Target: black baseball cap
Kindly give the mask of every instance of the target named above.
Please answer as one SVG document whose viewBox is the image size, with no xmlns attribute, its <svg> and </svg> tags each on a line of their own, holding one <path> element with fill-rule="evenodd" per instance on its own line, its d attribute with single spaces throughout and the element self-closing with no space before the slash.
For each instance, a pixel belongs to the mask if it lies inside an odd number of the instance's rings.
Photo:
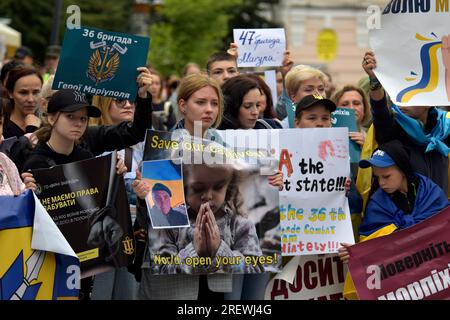
<svg viewBox="0 0 450 320">
<path fill-rule="evenodd" d="M 168 193 L 171 198 L 172 196 L 172 194 L 169 188 L 163 184 L 159 183 L 157 183 L 153 186 L 152 191 L 152 193 L 158 191 L 164 191 Z"/>
<path fill-rule="evenodd" d="M 306 96 L 297 104 L 295 114 L 297 118 L 300 112 L 309 108 L 315 105 L 320 104 L 326 107 L 330 112 L 330 113 L 335 111 L 337 107 L 336 108 L 336 104 L 332 101 L 321 96 L 321 95 L 316 94 L 314 95 L 310 95 Z"/>
<path fill-rule="evenodd" d="M 66 112 L 74 112 L 81 109 L 85 107 L 87 108 L 89 117 L 97 118 L 101 116 L 101 110 L 96 107 L 89 104 L 86 99 L 84 94 L 80 92 L 75 90 L 65 89 L 61 89 L 52 95 L 48 104 L 47 113 Z"/>
</svg>

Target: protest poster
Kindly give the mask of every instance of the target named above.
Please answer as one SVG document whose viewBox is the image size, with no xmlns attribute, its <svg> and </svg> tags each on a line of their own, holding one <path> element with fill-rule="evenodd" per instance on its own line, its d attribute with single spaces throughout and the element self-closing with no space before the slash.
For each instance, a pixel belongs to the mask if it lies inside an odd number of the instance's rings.
<svg viewBox="0 0 450 320">
<path fill-rule="evenodd" d="M 449 0 L 439 1 L 423 0 L 425 1 L 390 1 L 383 10 L 380 21 L 380 28 L 374 29 L 369 32 L 370 45 L 376 55 L 377 65 L 375 74 L 395 104 L 405 106 L 443 106 L 450 105 L 450 49 L 449 36 L 450 32 L 449 5 Z"/>
<path fill-rule="evenodd" d="M 343 300 L 343 290 L 346 271 L 346 267 L 340 260 L 337 254 L 328 254 L 326 255 L 312 255 L 295 257 L 284 267 L 282 272 L 276 275 L 267 285 L 265 295 L 265 300 Z M 282 276 L 286 269 L 291 269 L 293 273 L 292 279 L 286 279 Z"/>
<path fill-rule="evenodd" d="M 349 174 L 348 139 L 348 132 L 346 128 L 320 128 L 316 129 L 269 130 L 236 130 L 218 131 L 222 140 L 229 144 L 244 146 L 254 149 L 267 148 L 274 157 L 279 158 L 279 167 L 283 172 L 285 181 L 284 188 L 280 193 L 280 222 L 282 255 L 299 255 L 320 254 L 337 252 L 340 242 L 354 243 L 348 201 L 345 195 L 345 182 Z"/>
<path fill-rule="evenodd" d="M 439 213 L 423 221 L 405 229 L 397 231 L 389 235 L 365 241 L 348 248 L 350 256 L 348 265 L 359 299 L 368 300 L 450 300 L 450 294 L 450 208 L 448 207 Z"/>
<path fill-rule="evenodd" d="M 136 98 L 138 88 L 135 80 L 138 75 L 137 67 L 145 66 L 149 47 L 149 38 L 114 32 L 83 26 L 79 29 L 66 29 L 59 62 L 52 88 L 56 90 L 65 89 L 73 89 L 91 95 L 109 96 L 118 99 L 127 99 L 133 102 Z"/>
<path fill-rule="evenodd" d="M 282 250 L 282 255 L 299 255 L 335 253 L 340 246 L 340 242 L 354 243 L 348 200 L 345 195 L 345 183 L 350 174 L 348 147 L 348 128 L 315 128 L 313 129 L 300 129 L 284 130 L 280 135 L 280 169 L 284 172 L 285 182 L 285 187 L 280 193 L 281 232 Z"/>
<path fill-rule="evenodd" d="M 151 259 L 150 266 L 153 274 L 178 274 L 245 273 L 278 272 L 281 264 L 280 245 L 276 240 L 279 222 L 278 199 L 278 189 L 269 184 L 266 172 L 275 172 L 278 165 L 278 159 L 267 157 L 267 152 L 259 152 L 249 149 L 237 149 L 211 141 L 178 134 L 148 130 L 144 150 L 144 160 L 159 160 L 165 158 L 177 165 L 182 163 L 183 183 L 190 224 L 189 228 L 149 229 Z M 206 243 L 194 237 L 197 233 L 203 231 L 207 223 L 212 225 L 215 231 Z"/>
<path fill-rule="evenodd" d="M 237 61 L 238 67 L 263 67 L 280 66 L 282 65 L 284 53 L 286 49 L 285 30 L 282 28 L 265 28 L 261 29 L 233 29 L 234 42 L 238 45 L 238 56 Z"/>
<path fill-rule="evenodd" d="M 0 300 L 42 300 L 77 299 L 80 282 L 80 274 L 79 259 L 44 208 L 31 190 L 27 190 L 18 196 L 0 196 Z"/>
<path fill-rule="evenodd" d="M 146 180 L 151 191 L 146 197 L 146 201 L 152 226 L 154 229 L 163 228 L 189 227 L 189 221 L 186 208 L 184 193 L 181 164 L 177 165 L 170 160 L 157 160 L 153 161 L 144 161 L 142 167 L 142 178 Z"/>
<path fill-rule="evenodd" d="M 314 129 L 266 130 L 235 130 L 217 131 L 223 141 L 227 144 L 259 150 L 267 148 L 271 155 L 279 160 L 279 169 L 284 173 L 284 187 L 279 196 L 281 241 L 282 255 L 288 256 L 333 253 L 337 252 L 341 242 L 354 243 L 354 239 L 348 203 L 345 193 L 345 183 L 350 174 L 350 167 L 348 151 L 348 128 L 316 128 Z"/>
<path fill-rule="evenodd" d="M 82 278 L 106 271 L 113 268 L 127 266 L 134 256 L 134 237 L 132 229 L 130 212 L 123 178 L 116 175 L 116 156 L 109 155 L 57 166 L 47 169 L 37 169 L 32 171 L 37 184 L 36 194 L 47 211 L 80 259 Z"/>
<path fill-rule="evenodd" d="M 357 127 L 355 113 L 355 109 L 345 108 L 337 108 L 332 114 L 331 120 L 332 124 L 332 127 L 347 127 L 349 132 L 357 132 L 359 131 Z M 350 159 L 351 163 L 355 163 L 359 162 L 361 150 L 360 146 L 349 138 L 349 149 Z"/>
</svg>

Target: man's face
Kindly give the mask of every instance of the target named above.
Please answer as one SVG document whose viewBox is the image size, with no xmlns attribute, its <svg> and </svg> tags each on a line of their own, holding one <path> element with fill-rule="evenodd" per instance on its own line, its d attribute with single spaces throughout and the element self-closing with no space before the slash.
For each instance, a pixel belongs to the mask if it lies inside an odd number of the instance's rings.
<svg viewBox="0 0 450 320">
<path fill-rule="evenodd" d="M 229 79 L 238 75 L 239 75 L 239 73 L 236 62 L 234 61 L 222 60 L 224 61 L 217 61 L 212 63 L 210 67 L 209 74 L 210 77 L 213 78 L 218 81 L 221 86 L 222 86 L 225 81 Z"/>
<path fill-rule="evenodd" d="M 153 193 L 153 200 L 156 206 L 161 210 L 163 214 L 167 215 L 169 212 L 171 208 L 170 197 L 168 193 L 166 191 L 162 190 L 158 190 L 154 192 Z"/>
</svg>

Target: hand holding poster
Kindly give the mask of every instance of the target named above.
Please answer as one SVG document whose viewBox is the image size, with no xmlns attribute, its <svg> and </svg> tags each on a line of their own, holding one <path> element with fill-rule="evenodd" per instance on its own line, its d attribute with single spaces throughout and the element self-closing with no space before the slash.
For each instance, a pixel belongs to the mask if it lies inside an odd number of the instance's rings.
<svg viewBox="0 0 450 320">
<path fill-rule="evenodd" d="M 137 68 L 145 66 L 149 44 L 149 39 L 143 37 L 84 27 L 80 29 L 66 29 L 61 54 L 52 89 L 56 90 L 63 89 L 73 89 L 86 94 L 106 96 L 122 99 L 135 100 L 138 88 L 135 80 L 138 74 Z"/>
<path fill-rule="evenodd" d="M 57 166 L 47 169 L 38 169 L 32 171 L 37 184 L 36 194 L 45 208 L 80 259 L 82 278 L 115 268 L 128 265 L 134 254 L 134 238 L 131 226 L 131 218 L 123 178 L 115 175 L 115 163 L 110 163 L 114 158 L 110 155 Z M 91 175 L 92 172 L 100 172 L 98 175 Z M 105 168 L 101 173 L 98 168 Z"/>
<path fill-rule="evenodd" d="M 275 28 L 271 29 L 233 29 L 234 41 L 238 46 L 238 60 L 237 58 L 238 67 L 258 67 L 281 66 L 283 61 L 283 57 L 286 47 L 285 32 L 283 28 Z"/>
<path fill-rule="evenodd" d="M 423 0 L 425 1 L 390 1 L 384 10 L 381 19 L 381 29 L 370 30 L 370 44 L 376 56 L 377 66 L 374 70 L 378 78 L 395 104 L 409 106 L 441 106 L 450 105 L 450 25 L 448 0 L 442 1 Z"/>
<path fill-rule="evenodd" d="M 379 238 L 368 240 L 348 248 L 350 258 L 348 267 L 360 300 L 393 300 L 450 299 L 450 278 L 449 274 L 450 266 L 450 208 L 446 208 L 441 212 L 425 220 L 410 227 Z"/>
<path fill-rule="evenodd" d="M 358 128 L 356 122 L 355 113 L 355 109 L 345 108 L 337 108 L 332 114 L 331 123 L 332 121 L 332 127 L 347 127 L 349 132 L 358 132 Z M 353 141 L 349 137 L 349 147 L 350 159 L 351 163 L 357 163 L 360 159 L 361 148 L 357 143 Z"/>
</svg>

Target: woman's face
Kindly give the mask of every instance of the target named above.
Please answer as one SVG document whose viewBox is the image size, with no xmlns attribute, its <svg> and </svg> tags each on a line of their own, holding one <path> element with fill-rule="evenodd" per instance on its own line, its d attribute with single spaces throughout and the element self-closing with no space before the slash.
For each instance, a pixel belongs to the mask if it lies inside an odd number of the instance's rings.
<svg viewBox="0 0 450 320">
<path fill-rule="evenodd" d="M 110 117 L 114 124 L 117 124 L 124 121 L 133 121 L 134 117 L 135 109 L 135 104 L 130 102 L 129 100 L 121 100 L 113 99 L 111 102 L 109 109 Z"/>
<path fill-rule="evenodd" d="M 194 131 L 194 124 L 196 123 L 200 124 L 203 132 L 211 127 L 215 122 L 219 112 L 219 98 L 215 89 L 210 86 L 206 86 L 193 93 L 187 100 L 181 99 L 179 101 L 179 108 L 184 117 L 186 129 L 193 135 Z"/>
<path fill-rule="evenodd" d="M 186 168 L 189 172 L 187 182 L 188 188 L 187 201 L 189 206 L 197 213 L 199 210 L 201 205 L 208 202 L 211 208 L 214 213 L 222 206 L 225 200 L 228 187 L 233 177 L 233 168 L 229 166 L 209 167 L 202 165 L 192 165 Z"/>
<path fill-rule="evenodd" d="M 400 189 L 406 178 L 402 171 L 396 166 L 392 166 L 385 168 L 373 167 L 373 174 L 377 177 L 379 184 L 380 188 L 382 188 L 387 193 L 391 194 Z"/>
<path fill-rule="evenodd" d="M 74 142 L 80 139 L 83 135 L 87 127 L 88 121 L 89 120 L 87 108 L 83 108 L 71 113 L 61 112 L 47 116 L 49 121 L 53 128 L 52 131 L 52 135 L 56 134 L 61 138 L 68 141 Z"/>
<path fill-rule="evenodd" d="M 154 99 L 155 99 L 159 98 L 161 90 L 162 85 L 160 77 L 155 75 L 153 78 L 153 81 L 150 87 L 150 92 L 153 98 Z"/>
<path fill-rule="evenodd" d="M 355 115 L 357 124 L 359 125 L 361 124 L 365 114 L 364 115 L 364 110 L 363 97 L 356 91 L 346 91 L 339 100 L 337 104 L 338 107 L 343 108 L 347 108 L 354 109 L 355 111 Z"/>
<path fill-rule="evenodd" d="M 331 117 L 330 112 L 324 105 L 317 104 L 302 111 L 301 117 L 295 119 L 295 128 L 331 128 Z"/>
<path fill-rule="evenodd" d="M 13 92 L 8 95 L 14 100 L 14 110 L 16 110 L 24 117 L 29 114 L 34 114 L 38 107 L 38 105 L 42 83 L 37 75 L 31 74 L 18 79 L 15 84 Z"/>
<path fill-rule="evenodd" d="M 238 119 L 239 123 L 239 127 L 243 129 L 252 129 L 254 128 L 259 117 L 260 112 L 262 95 L 259 89 L 255 88 L 247 92 L 247 93 L 243 98 L 242 104 L 239 109 Z"/>
<path fill-rule="evenodd" d="M 261 95 L 260 103 L 259 118 L 264 118 L 264 113 L 267 107 L 267 97 L 263 92 Z"/>
<path fill-rule="evenodd" d="M 325 86 L 322 80 L 318 79 L 320 78 L 312 78 L 301 82 L 299 87 L 294 95 L 291 95 L 291 100 L 296 104 L 300 102 L 305 96 L 315 94 L 319 94 L 324 97 L 325 97 Z"/>
</svg>

